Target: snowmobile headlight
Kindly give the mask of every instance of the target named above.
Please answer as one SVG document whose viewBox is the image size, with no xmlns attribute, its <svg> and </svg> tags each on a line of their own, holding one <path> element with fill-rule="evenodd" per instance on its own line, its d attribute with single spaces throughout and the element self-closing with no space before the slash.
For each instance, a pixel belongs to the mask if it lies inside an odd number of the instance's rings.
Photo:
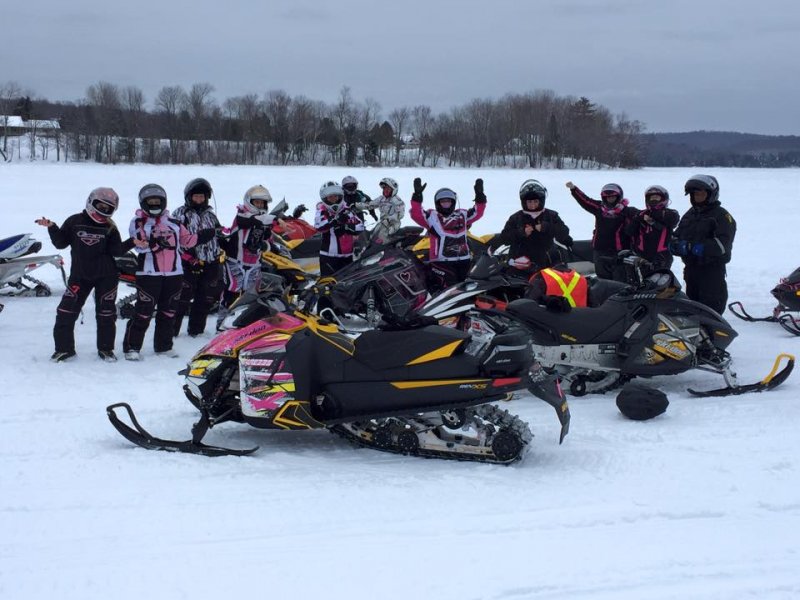
<svg viewBox="0 0 800 600">
<path fill-rule="evenodd" d="M 222 363 L 222 359 L 218 358 L 213 358 L 209 359 L 200 359 L 190 362 L 188 376 L 191 377 L 205 377 L 207 373 L 213 372 Z"/>
</svg>

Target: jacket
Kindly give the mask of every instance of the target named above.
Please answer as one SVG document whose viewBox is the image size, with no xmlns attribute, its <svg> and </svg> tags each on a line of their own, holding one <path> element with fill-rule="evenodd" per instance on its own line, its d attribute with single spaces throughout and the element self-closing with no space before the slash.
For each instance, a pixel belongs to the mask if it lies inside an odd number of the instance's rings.
<svg viewBox="0 0 800 600">
<path fill-rule="evenodd" d="M 54 224 L 48 227 L 48 233 L 53 244 L 57 249 L 66 249 L 69 245 L 71 258 L 70 279 L 94 280 L 117 275 L 118 271 L 114 261 L 114 256 L 120 256 L 125 252 L 118 229 L 112 220 L 103 225 L 96 222 L 83 211 L 67 218 L 60 227 Z"/>
</svg>

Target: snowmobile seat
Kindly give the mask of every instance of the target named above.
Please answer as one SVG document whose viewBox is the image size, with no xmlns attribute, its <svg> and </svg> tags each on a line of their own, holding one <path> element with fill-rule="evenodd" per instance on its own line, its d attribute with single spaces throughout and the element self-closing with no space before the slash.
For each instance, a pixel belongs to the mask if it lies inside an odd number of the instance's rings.
<svg viewBox="0 0 800 600">
<path fill-rule="evenodd" d="M 627 314 L 624 305 L 613 301 L 606 302 L 598 308 L 576 308 L 564 313 L 550 311 L 533 300 L 520 298 L 509 303 L 506 310 L 532 329 L 534 340 L 545 345 L 561 344 L 616 343 L 625 335 Z"/>
<path fill-rule="evenodd" d="M 469 333 L 437 325 L 430 325 L 419 329 L 390 331 L 371 330 L 364 333 L 355 340 L 354 358 L 371 369 L 378 371 L 431 362 L 438 359 L 451 357 L 462 353 L 470 339 Z"/>
</svg>

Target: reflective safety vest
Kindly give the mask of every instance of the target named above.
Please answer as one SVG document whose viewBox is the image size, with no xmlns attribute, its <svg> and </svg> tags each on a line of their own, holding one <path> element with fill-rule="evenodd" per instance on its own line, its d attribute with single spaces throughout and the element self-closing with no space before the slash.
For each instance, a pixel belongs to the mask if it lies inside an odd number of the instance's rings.
<svg viewBox="0 0 800 600">
<path fill-rule="evenodd" d="M 540 271 L 546 285 L 546 295 L 562 296 L 566 299 L 571 307 L 587 307 L 588 285 L 586 279 L 577 272 L 572 270 L 564 272 L 555 270 L 551 268 L 547 268 Z"/>
</svg>

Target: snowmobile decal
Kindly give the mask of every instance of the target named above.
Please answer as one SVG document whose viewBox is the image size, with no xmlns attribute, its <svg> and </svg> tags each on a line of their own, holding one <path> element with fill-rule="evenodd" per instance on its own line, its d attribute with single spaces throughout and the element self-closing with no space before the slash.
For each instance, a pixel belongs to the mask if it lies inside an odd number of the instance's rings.
<svg viewBox="0 0 800 600">
<path fill-rule="evenodd" d="M 463 340 L 459 340 L 448 344 L 447 344 L 438 349 L 427 353 L 407 363 L 409 366 L 423 363 L 451 356 L 459 346 L 463 345 Z"/>
<path fill-rule="evenodd" d="M 439 380 L 411 381 L 406 381 L 400 382 L 396 381 L 390 382 L 392 386 L 398 389 L 411 389 L 444 386 L 457 385 L 461 386 L 465 384 L 483 384 L 488 385 L 491 380 L 481 379 L 473 379 L 469 380 Z"/>
</svg>

